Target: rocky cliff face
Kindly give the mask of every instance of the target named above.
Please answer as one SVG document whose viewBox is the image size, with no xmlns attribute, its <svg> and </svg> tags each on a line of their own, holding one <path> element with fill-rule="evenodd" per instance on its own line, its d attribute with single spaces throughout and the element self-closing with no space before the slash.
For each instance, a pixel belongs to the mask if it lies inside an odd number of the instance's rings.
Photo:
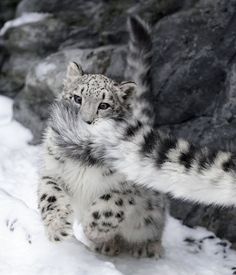
<svg viewBox="0 0 236 275">
<path fill-rule="evenodd" d="M 127 0 L 123 1 L 107 0 L 100 1 L 96 0 L 53 0 L 49 1 L 27 0 L 17 1 L 5 0 L 0 3 L 0 25 L 16 15 L 26 22 L 16 25 L 4 31 L 0 40 L 0 93 L 15 98 L 14 111 L 15 118 L 32 130 L 35 136 L 34 143 L 40 142 L 41 134 L 48 116 L 48 107 L 56 94 L 60 92 L 66 67 L 69 60 L 80 61 L 87 72 L 96 72 L 103 73 L 118 80 L 122 79 L 126 63 L 126 46 L 127 36 L 125 23 L 128 13 L 137 13 L 154 25 L 153 32 L 154 55 L 152 67 L 154 103 L 156 114 L 156 126 L 175 135 L 186 138 L 196 144 L 205 145 L 212 147 L 225 148 L 230 142 L 234 151 L 234 140 L 236 133 L 236 0 L 157 0 L 137 1 Z M 221 237 L 229 238 L 236 247 L 236 209 L 223 209 L 204 206 L 194 205 L 173 200 L 171 211 L 176 217 L 183 219 L 184 223 L 191 226 L 202 225 L 214 231 Z M 45 13 L 39 20 L 27 20 L 24 14 L 34 12 Z"/>
</svg>

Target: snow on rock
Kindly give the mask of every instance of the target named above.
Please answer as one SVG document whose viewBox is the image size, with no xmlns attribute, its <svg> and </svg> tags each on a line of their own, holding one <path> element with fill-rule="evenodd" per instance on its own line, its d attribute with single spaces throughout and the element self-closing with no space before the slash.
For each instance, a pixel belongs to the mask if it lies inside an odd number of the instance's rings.
<svg viewBox="0 0 236 275">
<path fill-rule="evenodd" d="M 12 113 L 11 107 L 13 103 L 8 99 L 0 96 L 0 217 L 0 275 L 94 275 L 134 275 L 164 275 L 221 275 L 236 274 L 236 252 L 230 249 L 230 243 L 218 238 L 212 233 L 202 228 L 191 229 L 182 225 L 180 221 L 169 217 L 164 236 L 163 241 L 166 252 L 164 258 L 158 261 L 147 259 L 135 259 L 128 255 L 124 254 L 118 257 L 107 257 L 90 252 L 86 247 L 88 243 L 79 225 L 75 224 L 74 229 L 76 238 L 63 243 L 50 243 L 46 238 L 37 207 L 37 201 L 36 194 L 37 190 L 38 172 L 40 164 L 40 146 L 31 146 L 27 144 L 31 137 L 30 132 L 19 124 L 11 119 Z"/>
<path fill-rule="evenodd" d="M 39 13 L 33 12 L 31 13 L 24 13 L 19 17 L 12 20 L 6 22 L 0 30 L 0 36 L 3 36 L 7 31 L 7 30 L 11 28 L 20 26 L 28 23 L 37 22 L 42 20 L 50 16 L 50 14 L 46 13 Z"/>
</svg>

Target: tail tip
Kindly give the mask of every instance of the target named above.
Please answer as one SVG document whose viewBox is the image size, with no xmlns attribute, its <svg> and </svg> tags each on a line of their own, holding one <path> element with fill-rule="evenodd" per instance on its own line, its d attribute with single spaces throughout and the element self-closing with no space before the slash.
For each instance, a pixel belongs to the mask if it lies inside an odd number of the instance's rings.
<svg viewBox="0 0 236 275">
<path fill-rule="evenodd" d="M 143 40 L 149 40 L 150 38 L 151 30 L 148 24 L 137 15 L 132 14 L 130 15 L 129 16 L 127 22 L 128 29 L 130 34 L 138 40 L 142 41 Z"/>
</svg>

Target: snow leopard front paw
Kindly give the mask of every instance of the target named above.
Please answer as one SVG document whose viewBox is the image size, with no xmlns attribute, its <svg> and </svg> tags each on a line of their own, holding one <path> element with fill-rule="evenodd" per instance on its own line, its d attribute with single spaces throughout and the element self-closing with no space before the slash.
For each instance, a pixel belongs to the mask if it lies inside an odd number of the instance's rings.
<svg viewBox="0 0 236 275">
<path fill-rule="evenodd" d="M 46 230 L 47 232 L 48 239 L 53 242 L 57 242 L 65 240 L 70 238 L 74 235 L 73 234 L 72 224 L 67 222 L 66 223 L 62 223 L 60 224 L 61 221 L 54 221 L 53 223 L 48 226 Z"/>
<path fill-rule="evenodd" d="M 45 220 L 46 232 L 49 240 L 53 242 L 57 242 L 66 240 L 72 237 L 73 235 L 73 212 L 67 209 L 55 209 L 55 213 L 50 213 L 50 217 L 49 217 Z"/>
</svg>

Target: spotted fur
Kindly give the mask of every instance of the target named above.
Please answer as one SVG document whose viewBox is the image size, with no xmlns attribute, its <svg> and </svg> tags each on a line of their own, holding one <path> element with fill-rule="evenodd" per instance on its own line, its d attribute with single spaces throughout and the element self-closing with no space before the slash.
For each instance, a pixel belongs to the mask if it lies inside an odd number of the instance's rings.
<svg viewBox="0 0 236 275">
<path fill-rule="evenodd" d="M 76 141 L 72 142 L 62 132 L 69 132 L 77 127 L 77 115 L 83 121 L 84 125 L 96 129 L 105 119 L 112 119 L 116 121 L 122 121 L 132 116 L 132 104 L 133 96 L 138 89 L 136 84 L 128 81 L 117 83 L 103 75 L 93 74 L 85 74 L 77 63 L 69 63 L 63 93 L 57 100 L 53 108 L 53 116 L 45 133 L 44 146 L 44 168 L 39 187 L 39 206 L 44 224 L 50 240 L 59 241 L 71 237 L 72 233 L 72 223 L 73 219 L 79 219 L 88 238 L 93 242 L 92 249 L 107 255 L 116 255 L 123 249 L 127 250 L 136 257 L 150 257 L 159 258 L 163 252 L 161 242 L 162 234 L 166 219 L 167 203 L 164 195 L 144 187 L 136 187 L 133 182 L 127 183 L 126 178 L 123 173 L 103 166 L 101 153 L 100 161 L 97 154 L 93 156 L 90 146 L 86 147 L 78 159 Z M 132 139 L 142 129 L 145 119 L 143 121 L 126 129 L 126 137 Z M 63 124 L 64 129 L 57 126 L 66 120 L 68 124 Z M 63 142 L 65 146 L 66 154 L 61 150 Z M 63 112 L 64 120 L 60 120 L 62 114 L 58 110 Z"/>
<path fill-rule="evenodd" d="M 105 76 L 100 74 L 87 74 L 83 73 L 82 68 L 78 64 L 71 62 L 68 67 L 67 73 L 67 77 L 64 83 L 64 89 L 61 97 L 70 100 L 78 105 L 80 114 L 83 120 L 89 124 L 95 123 L 99 120 L 107 117 L 111 117 L 115 118 L 124 115 L 124 113 L 128 113 L 130 109 L 130 101 L 136 88 L 136 84 L 132 82 L 127 81 L 119 84 Z"/>
<path fill-rule="evenodd" d="M 63 189 L 63 185 L 60 179 L 55 177 L 49 176 L 41 176 L 40 184 L 38 190 L 38 202 L 41 215 L 43 222 L 45 225 L 47 235 L 50 240 L 56 242 L 71 237 L 72 233 L 72 227 L 74 216 L 69 197 Z"/>
<path fill-rule="evenodd" d="M 68 106 L 68 102 L 60 102 L 54 106 L 52 117 L 52 124 L 53 138 L 58 149 L 63 156 L 81 162 L 85 161 L 84 157 L 84 151 L 89 152 L 90 156 L 94 161 L 97 166 L 105 166 L 120 172 L 124 173 L 128 180 L 132 181 L 139 185 L 150 187 L 165 193 L 169 192 L 175 197 L 208 204 L 216 204 L 229 206 L 236 205 L 236 160 L 235 155 L 229 152 L 219 151 L 213 151 L 206 148 L 197 148 L 186 141 L 181 139 L 176 139 L 154 129 L 149 125 L 144 125 L 135 119 L 109 120 L 104 120 L 93 128 L 86 127 L 74 110 L 73 106 Z M 63 132 L 65 125 L 70 126 Z M 128 129 L 138 129 L 132 132 Z"/>
<path fill-rule="evenodd" d="M 102 253 L 106 254 L 108 253 L 117 254 L 123 250 L 127 250 L 133 255 L 137 257 L 145 256 L 146 257 L 154 257 L 158 258 L 162 255 L 163 251 L 161 244 L 161 238 L 165 222 L 166 208 L 167 203 L 165 197 L 161 194 L 154 192 L 145 188 L 137 188 L 131 183 L 127 183 L 125 182 L 117 189 L 110 190 L 109 192 L 95 199 L 89 208 L 87 214 L 83 220 L 82 223 L 84 231 L 88 238 L 94 242 L 93 249 Z M 151 246 L 153 246 L 153 254 L 149 251 Z M 104 243 L 108 252 L 104 251 Z M 142 251 L 139 256 L 139 250 Z"/>
<path fill-rule="evenodd" d="M 177 198 L 208 204 L 231 205 L 236 205 L 236 158 L 233 153 L 221 151 L 213 151 L 207 148 L 198 148 L 184 140 L 171 137 L 153 128 L 152 124 L 147 123 L 148 119 L 143 123 L 139 110 L 132 119 L 130 116 L 102 121 L 93 128 L 86 127 L 76 113 L 76 107 L 66 102 L 55 103 L 52 115 L 52 124 L 53 138 L 58 150 L 62 156 L 89 164 L 108 168 L 125 174 L 127 179 L 139 185 L 150 187 L 165 193 L 170 193 Z M 151 84 L 150 78 L 150 66 L 151 50 L 150 29 L 139 19 L 132 18 L 129 22 L 130 38 L 127 75 L 133 76 L 138 85 L 137 89 L 142 92 L 148 90 Z M 139 64 L 140 70 L 134 71 L 135 65 Z M 71 125 L 64 130 L 66 126 Z"/>
<path fill-rule="evenodd" d="M 162 234 L 166 219 L 167 205 L 165 197 L 161 194 L 143 187 L 137 187 L 132 183 L 127 182 L 122 173 L 118 173 L 113 169 L 108 169 L 98 164 L 96 159 L 91 156 L 90 149 L 84 153 L 83 161 L 69 158 L 60 151 L 54 135 L 57 130 L 53 127 L 49 127 L 46 134 L 44 145 L 45 150 L 44 163 L 45 167 L 43 171 L 44 175 L 41 179 L 38 192 L 39 196 L 39 206 L 45 227 L 50 240 L 55 241 L 60 241 L 69 238 L 73 234 L 72 229 L 72 223 L 75 218 L 79 219 L 87 236 L 93 243 L 91 249 L 107 255 L 114 255 L 123 250 L 128 251 L 133 255 L 137 257 L 144 256 L 158 258 L 164 253 L 161 244 Z M 79 108 L 69 101 L 65 101 L 72 109 Z M 92 128 L 100 124 L 89 125 L 83 121 L 84 124 Z M 71 123 L 66 126 L 71 128 Z M 50 155 L 47 149 L 50 148 Z"/>
</svg>

